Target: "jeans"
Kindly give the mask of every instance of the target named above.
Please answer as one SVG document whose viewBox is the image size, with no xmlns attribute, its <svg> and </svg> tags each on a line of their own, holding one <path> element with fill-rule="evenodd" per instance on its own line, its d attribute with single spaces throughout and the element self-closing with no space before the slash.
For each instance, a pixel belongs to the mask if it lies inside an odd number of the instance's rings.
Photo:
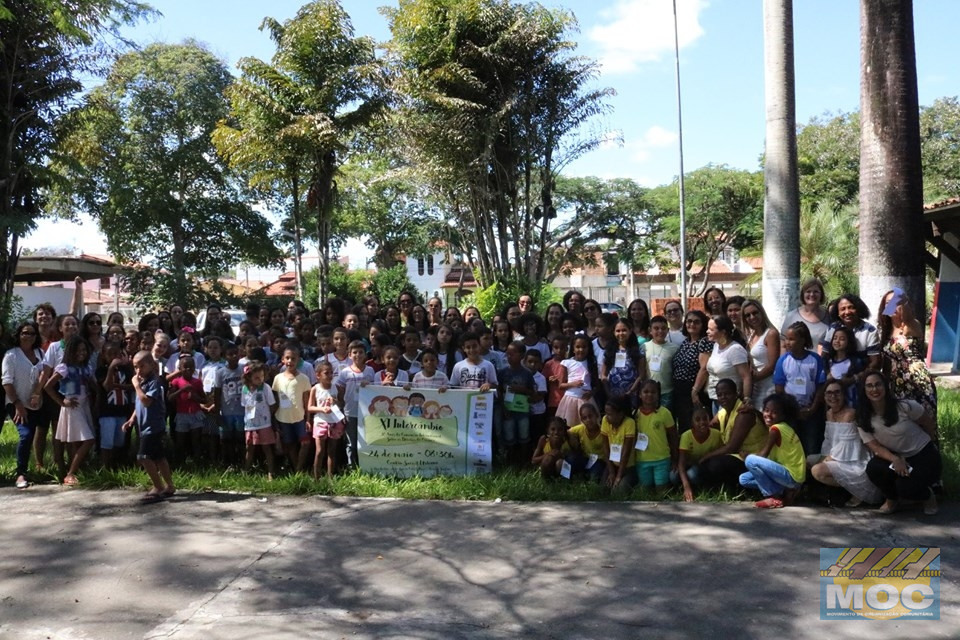
<svg viewBox="0 0 960 640">
<path fill-rule="evenodd" d="M 752 454 L 747 456 L 744 462 L 747 471 L 741 475 L 739 481 L 741 485 L 747 488 L 759 489 L 764 496 L 774 496 L 782 494 L 784 490 L 794 488 L 799 486 L 784 466 L 767 458 Z"/>
<path fill-rule="evenodd" d="M 29 456 L 34 437 L 36 426 L 39 422 L 40 418 L 40 410 L 36 411 L 28 409 L 26 413 L 26 423 L 22 424 L 15 423 L 19 438 L 16 450 L 16 476 L 26 475 L 29 464 Z M 15 408 L 13 404 L 6 405 L 8 415 L 12 421 L 15 414 Z"/>
<path fill-rule="evenodd" d="M 686 470 L 686 474 L 688 479 L 692 486 L 698 486 L 700 483 L 700 474 L 698 464 L 690 465 Z M 675 485 L 681 485 L 681 480 L 680 475 L 678 470 L 674 470 L 670 472 L 670 482 Z"/>
</svg>

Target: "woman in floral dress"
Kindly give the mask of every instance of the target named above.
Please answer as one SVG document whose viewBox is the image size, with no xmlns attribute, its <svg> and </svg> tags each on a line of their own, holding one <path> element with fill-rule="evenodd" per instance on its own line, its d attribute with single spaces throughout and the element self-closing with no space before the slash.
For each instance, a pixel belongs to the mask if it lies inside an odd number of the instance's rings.
<svg viewBox="0 0 960 640">
<path fill-rule="evenodd" d="M 895 288 L 884 295 L 881 301 L 879 318 L 883 355 L 884 371 L 889 377 L 893 393 L 898 400 L 905 399 L 913 400 L 919 403 L 935 417 L 937 413 L 937 402 L 936 387 L 925 364 L 925 354 L 923 328 L 916 318 L 909 300 L 900 289 Z"/>
</svg>

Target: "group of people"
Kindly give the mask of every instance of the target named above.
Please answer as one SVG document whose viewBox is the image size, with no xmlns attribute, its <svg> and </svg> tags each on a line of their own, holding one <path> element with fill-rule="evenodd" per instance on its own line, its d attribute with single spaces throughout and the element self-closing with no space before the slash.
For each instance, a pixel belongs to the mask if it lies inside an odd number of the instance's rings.
<svg viewBox="0 0 960 640">
<path fill-rule="evenodd" d="M 173 492 L 165 431 L 172 433 L 173 465 L 190 460 L 249 468 L 261 457 L 271 478 L 279 465 L 319 477 L 357 464 L 358 388 L 368 384 L 440 389 L 455 387 L 498 391 L 494 441 L 506 465 L 535 464 L 546 476 L 585 476 L 617 489 L 678 486 L 689 501 L 705 486 L 760 491 L 759 508 L 789 505 L 805 482 L 843 488 L 850 504 L 882 502 L 881 512 L 892 512 L 908 501 L 921 501 L 926 512 L 935 512 L 941 461 L 937 447 L 935 388 L 923 362 L 923 331 L 902 291 L 889 291 L 879 303 L 878 328 L 868 323 L 870 311 L 858 296 L 848 293 L 827 305 L 823 285 L 814 279 L 801 287 L 801 306 L 788 314 L 781 328 L 774 327 L 760 302 L 707 289 L 701 312 L 671 300 L 653 317 L 645 300 L 633 299 L 622 318 L 574 290 L 538 313 L 529 294 L 505 305 L 493 318 L 483 318 L 478 308 L 445 307 L 438 297 L 421 304 L 407 291 L 387 305 L 372 295 L 357 303 L 332 298 L 315 311 L 294 300 L 284 308 L 249 305 L 236 333 L 219 305 L 209 305 L 201 328 L 196 315 L 178 305 L 142 316 L 136 328 L 127 329 L 122 314 L 98 315 L 57 314 L 50 305 L 41 305 L 14 331 L 1 368 L 7 411 L 18 431 L 16 486 L 29 486 L 31 446 L 37 469 L 44 469 L 48 431 L 53 427 L 53 462 L 65 485 L 76 484 L 78 470 L 94 449 L 105 467 L 125 463 L 133 449 L 154 483 L 146 499 L 159 499 Z"/>
</svg>

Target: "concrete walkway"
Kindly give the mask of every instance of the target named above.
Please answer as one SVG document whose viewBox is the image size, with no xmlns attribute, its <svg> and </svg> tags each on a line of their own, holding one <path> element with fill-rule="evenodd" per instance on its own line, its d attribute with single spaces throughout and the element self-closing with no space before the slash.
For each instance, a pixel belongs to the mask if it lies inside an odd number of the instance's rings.
<svg viewBox="0 0 960 640">
<path fill-rule="evenodd" d="M 72 491 L 54 487 L 35 487 L 26 491 L 0 490 L 3 553 L 0 562 L 0 637 L 21 640 L 83 638 L 219 639 L 388 638 L 464 639 L 489 638 L 956 638 L 960 633 L 960 593 L 956 570 L 960 507 L 950 503 L 935 518 L 909 512 L 886 518 L 873 511 L 798 507 L 763 513 L 746 504 L 536 504 L 260 497 L 223 494 L 182 495 L 163 503 L 141 507 L 136 493 Z M 818 548 L 856 546 L 941 546 L 944 572 L 940 621 L 823 621 L 819 620 Z"/>
</svg>

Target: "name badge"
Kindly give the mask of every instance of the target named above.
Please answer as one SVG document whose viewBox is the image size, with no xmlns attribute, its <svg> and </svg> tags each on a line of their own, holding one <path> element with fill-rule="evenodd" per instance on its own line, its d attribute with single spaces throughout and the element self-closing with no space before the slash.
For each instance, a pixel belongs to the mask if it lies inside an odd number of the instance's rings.
<svg viewBox="0 0 960 640">
<path fill-rule="evenodd" d="M 279 396 L 279 408 L 284 409 L 288 409 L 293 408 L 293 403 L 291 398 L 287 394 L 281 393 Z"/>
<path fill-rule="evenodd" d="M 626 367 L 626 352 L 618 352 L 615 357 L 615 361 L 614 368 L 620 369 Z"/>
<path fill-rule="evenodd" d="M 621 459 L 622 445 L 618 444 L 610 444 L 610 461 L 615 463 L 619 463 Z"/>
<path fill-rule="evenodd" d="M 639 451 L 644 451 L 648 448 L 649 444 L 649 439 L 647 435 L 642 433 L 638 433 L 637 440 L 635 445 L 635 449 Z"/>
<path fill-rule="evenodd" d="M 597 454 L 589 454 L 585 469 L 591 469 L 596 462 L 598 461 L 599 457 Z"/>
<path fill-rule="evenodd" d="M 248 404 L 245 408 L 244 412 L 244 416 L 246 420 L 254 420 L 256 417 L 256 408 L 257 410 L 256 404 Z"/>
<path fill-rule="evenodd" d="M 563 460 L 561 467 L 560 476 L 567 479 L 571 478 L 572 469 L 571 465 L 567 462 Z"/>
<path fill-rule="evenodd" d="M 650 358 L 648 362 L 649 362 L 649 368 L 651 372 L 657 372 L 661 371 L 661 356 L 657 355 Z"/>
</svg>

